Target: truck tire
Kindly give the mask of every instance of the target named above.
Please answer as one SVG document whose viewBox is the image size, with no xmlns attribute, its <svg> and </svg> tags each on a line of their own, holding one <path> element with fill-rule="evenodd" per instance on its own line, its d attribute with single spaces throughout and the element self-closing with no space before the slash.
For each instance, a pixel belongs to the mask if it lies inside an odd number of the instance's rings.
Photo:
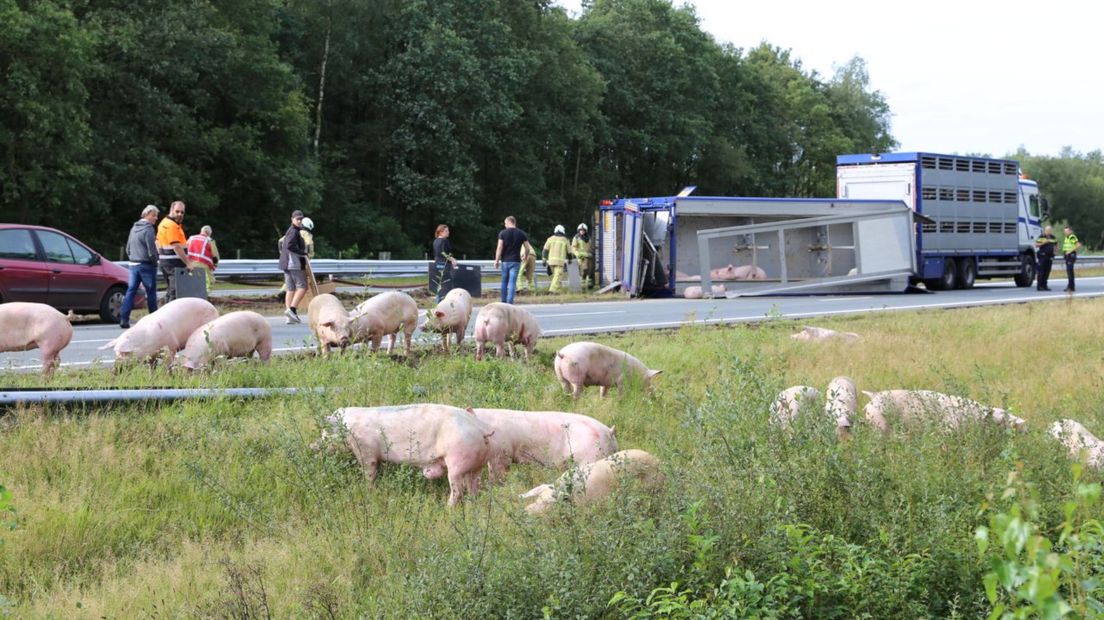
<svg viewBox="0 0 1104 620">
<path fill-rule="evenodd" d="M 119 324 L 121 310 L 126 291 L 126 288 L 121 286 L 114 286 L 107 291 L 101 301 L 99 314 L 102 322 Z"/>
<path fill-rule="evenodd" d="M 958 279 L 956 261 L 952 258 L 944 258 L 943 272 L 941 277 L 933 280 L 927 280 L 926 283 L 929 289 L 936 290 L 951 290 L 956 287 Z"/>
<path fill-rule="evenodd" d="M 1036 264 L 1033 256 L 1025 253 L 1021 257 L 1021 271 L 1014 277 L 1014 281 L 1017 287 L 1027 287 L 1031 286 L 1035 279 L 1036 275 Z"/>
<path fill-rule="evenodd" d="M 957 281 L 957 287 L 963 289 L 969 289 L 973 288 L 976 281 L 977 273 L 976 260 L 972 258 L 963 258 L 958 260 Z"/>
</svg>

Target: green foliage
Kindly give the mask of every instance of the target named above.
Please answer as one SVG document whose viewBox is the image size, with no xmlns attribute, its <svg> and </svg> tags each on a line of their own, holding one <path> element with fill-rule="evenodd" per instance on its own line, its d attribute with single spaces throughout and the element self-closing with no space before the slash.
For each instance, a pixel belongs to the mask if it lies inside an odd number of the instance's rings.
<svg viewBox="0 0 1104 620">
<path fill-rule="evenodd" d="M 1021 161 L 1022 168 L 1030 177 L 1038 181 L 1041 190 L 1049 202 L 1051 222 L 1070 224 L 1081 241 L 1088 248 L 1104 248 L 1104 157 L 1099 149 L 1083 155 L 1065 147 L 1057 156 L 1033 156 L 1022 149 L 1012 156 Z M 1059 229 L 1054 232 L 1061 238 L 1063 232 Z"/>
<path fill-rule="evenodd" d="M 988 559 L 989 569 L 983 579 L 987 598 L 992 605 L 990 619 L 1051 618 L 1073 617 L 1082 618 L 1100 617 L 1104 611 L 1104 531 L 1095 509 L 1100 504 L 1101 484 L 1080 484 L 1081 464 L 1075 464 L 1073 480 L 1075 488 L 1074 498 L 1063 505 L 1063 520 L 1057 531 L 1057 539 L 1052 541 L 1039 521 L 1042 517 L 1035 494 L 1035 485 L 1024 481 L 1021 472 L 1011 471 L 1000 500 L 1008 505 L 1005 511 L 991 505 L 988 526 L 979 526 L 974 533 L 979 552 Z"/>
</svg>

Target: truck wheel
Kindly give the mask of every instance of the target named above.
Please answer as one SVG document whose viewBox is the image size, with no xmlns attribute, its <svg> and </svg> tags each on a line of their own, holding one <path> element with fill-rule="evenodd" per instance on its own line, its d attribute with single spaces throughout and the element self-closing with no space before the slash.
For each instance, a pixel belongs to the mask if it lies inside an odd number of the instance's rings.
<svg viewBox="0 0 1104 620">
<path fill-rule="evenodd" d="M 119 286 L 115 286 L 108 290 L 101 301 L 99 314 L 101 319 L 105 322 L 118 324 L 120 320 L 120 313 L 126 291 L 125 287 Z"/>
<path fill-rule="evenodd" d="M 1014 281 L 1017 287 L 1027 287 L 1031 286 L 1035 279 L 1036 275 L 1036 266 L 1034 258 L 1029 254 L 1025 254 L 1021 256 L 1021 271 L 1014 277 Z"/>
<path fill-rule="evenodd" d="M 958 284 L 958 288 L 965 289 L 970 289 L 974 287 L 977 275 L 976 260 L 969 258 L 962 258 L 958 264 Z"/>
<path fill-rule="evenodd" d="M 939 279 L 932 281 L 934 290 L 951 290 L 955 288 L 957 283 L 957 267 L 954 258 L 944 258 L 943 274 Z"/>
</svg>

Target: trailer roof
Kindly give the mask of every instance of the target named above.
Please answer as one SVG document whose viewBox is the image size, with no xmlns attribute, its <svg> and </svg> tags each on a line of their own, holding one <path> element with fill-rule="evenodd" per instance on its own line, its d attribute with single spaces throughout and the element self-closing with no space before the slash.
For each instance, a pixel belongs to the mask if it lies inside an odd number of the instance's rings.
<svg viewBox="0 0 1104 620">
<path fill-rule="evenodd" d="M 973 159 L 989 161 L 1010 162 L 1018 164 L 1015 160 L 961 155 L 954 155 L 925 152 L 902 152 L 898 153 L 874 153 L 837 155 L 837 165 L 849 165 L 879 163 L 903 163 L 920 161 L 922 157 L 961 158 L 966 159 Z"/>
</svg>

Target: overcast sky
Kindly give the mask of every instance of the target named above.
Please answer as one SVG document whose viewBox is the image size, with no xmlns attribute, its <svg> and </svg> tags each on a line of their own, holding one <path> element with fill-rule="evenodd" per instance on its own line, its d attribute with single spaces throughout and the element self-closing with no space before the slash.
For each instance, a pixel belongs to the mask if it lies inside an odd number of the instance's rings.
<svg viewBox="0 0 1104 620">
<path fill-rule="evenodd" d="M 1104 5 L 1066 0 L 1038 2 L 975 0 L 926 0 L 922 2 L 841 2 L 802 0 L 675 0 L 674 5 L 693 4 L 704 29 L 720 42 L 727 42 L 747 50 L 763 41 L 791 51 L 792 57 L 800 58 L 806 70 L 816 70 L 826 79 L 834 74 L 834 67 L 857 55 L 866 61 L 872 88 L 882 92 L 892 111 L 892 133 L 901 145 L 898 150 L 955 153 L 984 153 L 1002 157 L 1022 146 L 1035 155 L 1055 155 L 1066 145 L 1082 153 L 1104 148 Z M 558 0 L 571 14 L 578 16 L 580 0 Z"/>
</svg>

